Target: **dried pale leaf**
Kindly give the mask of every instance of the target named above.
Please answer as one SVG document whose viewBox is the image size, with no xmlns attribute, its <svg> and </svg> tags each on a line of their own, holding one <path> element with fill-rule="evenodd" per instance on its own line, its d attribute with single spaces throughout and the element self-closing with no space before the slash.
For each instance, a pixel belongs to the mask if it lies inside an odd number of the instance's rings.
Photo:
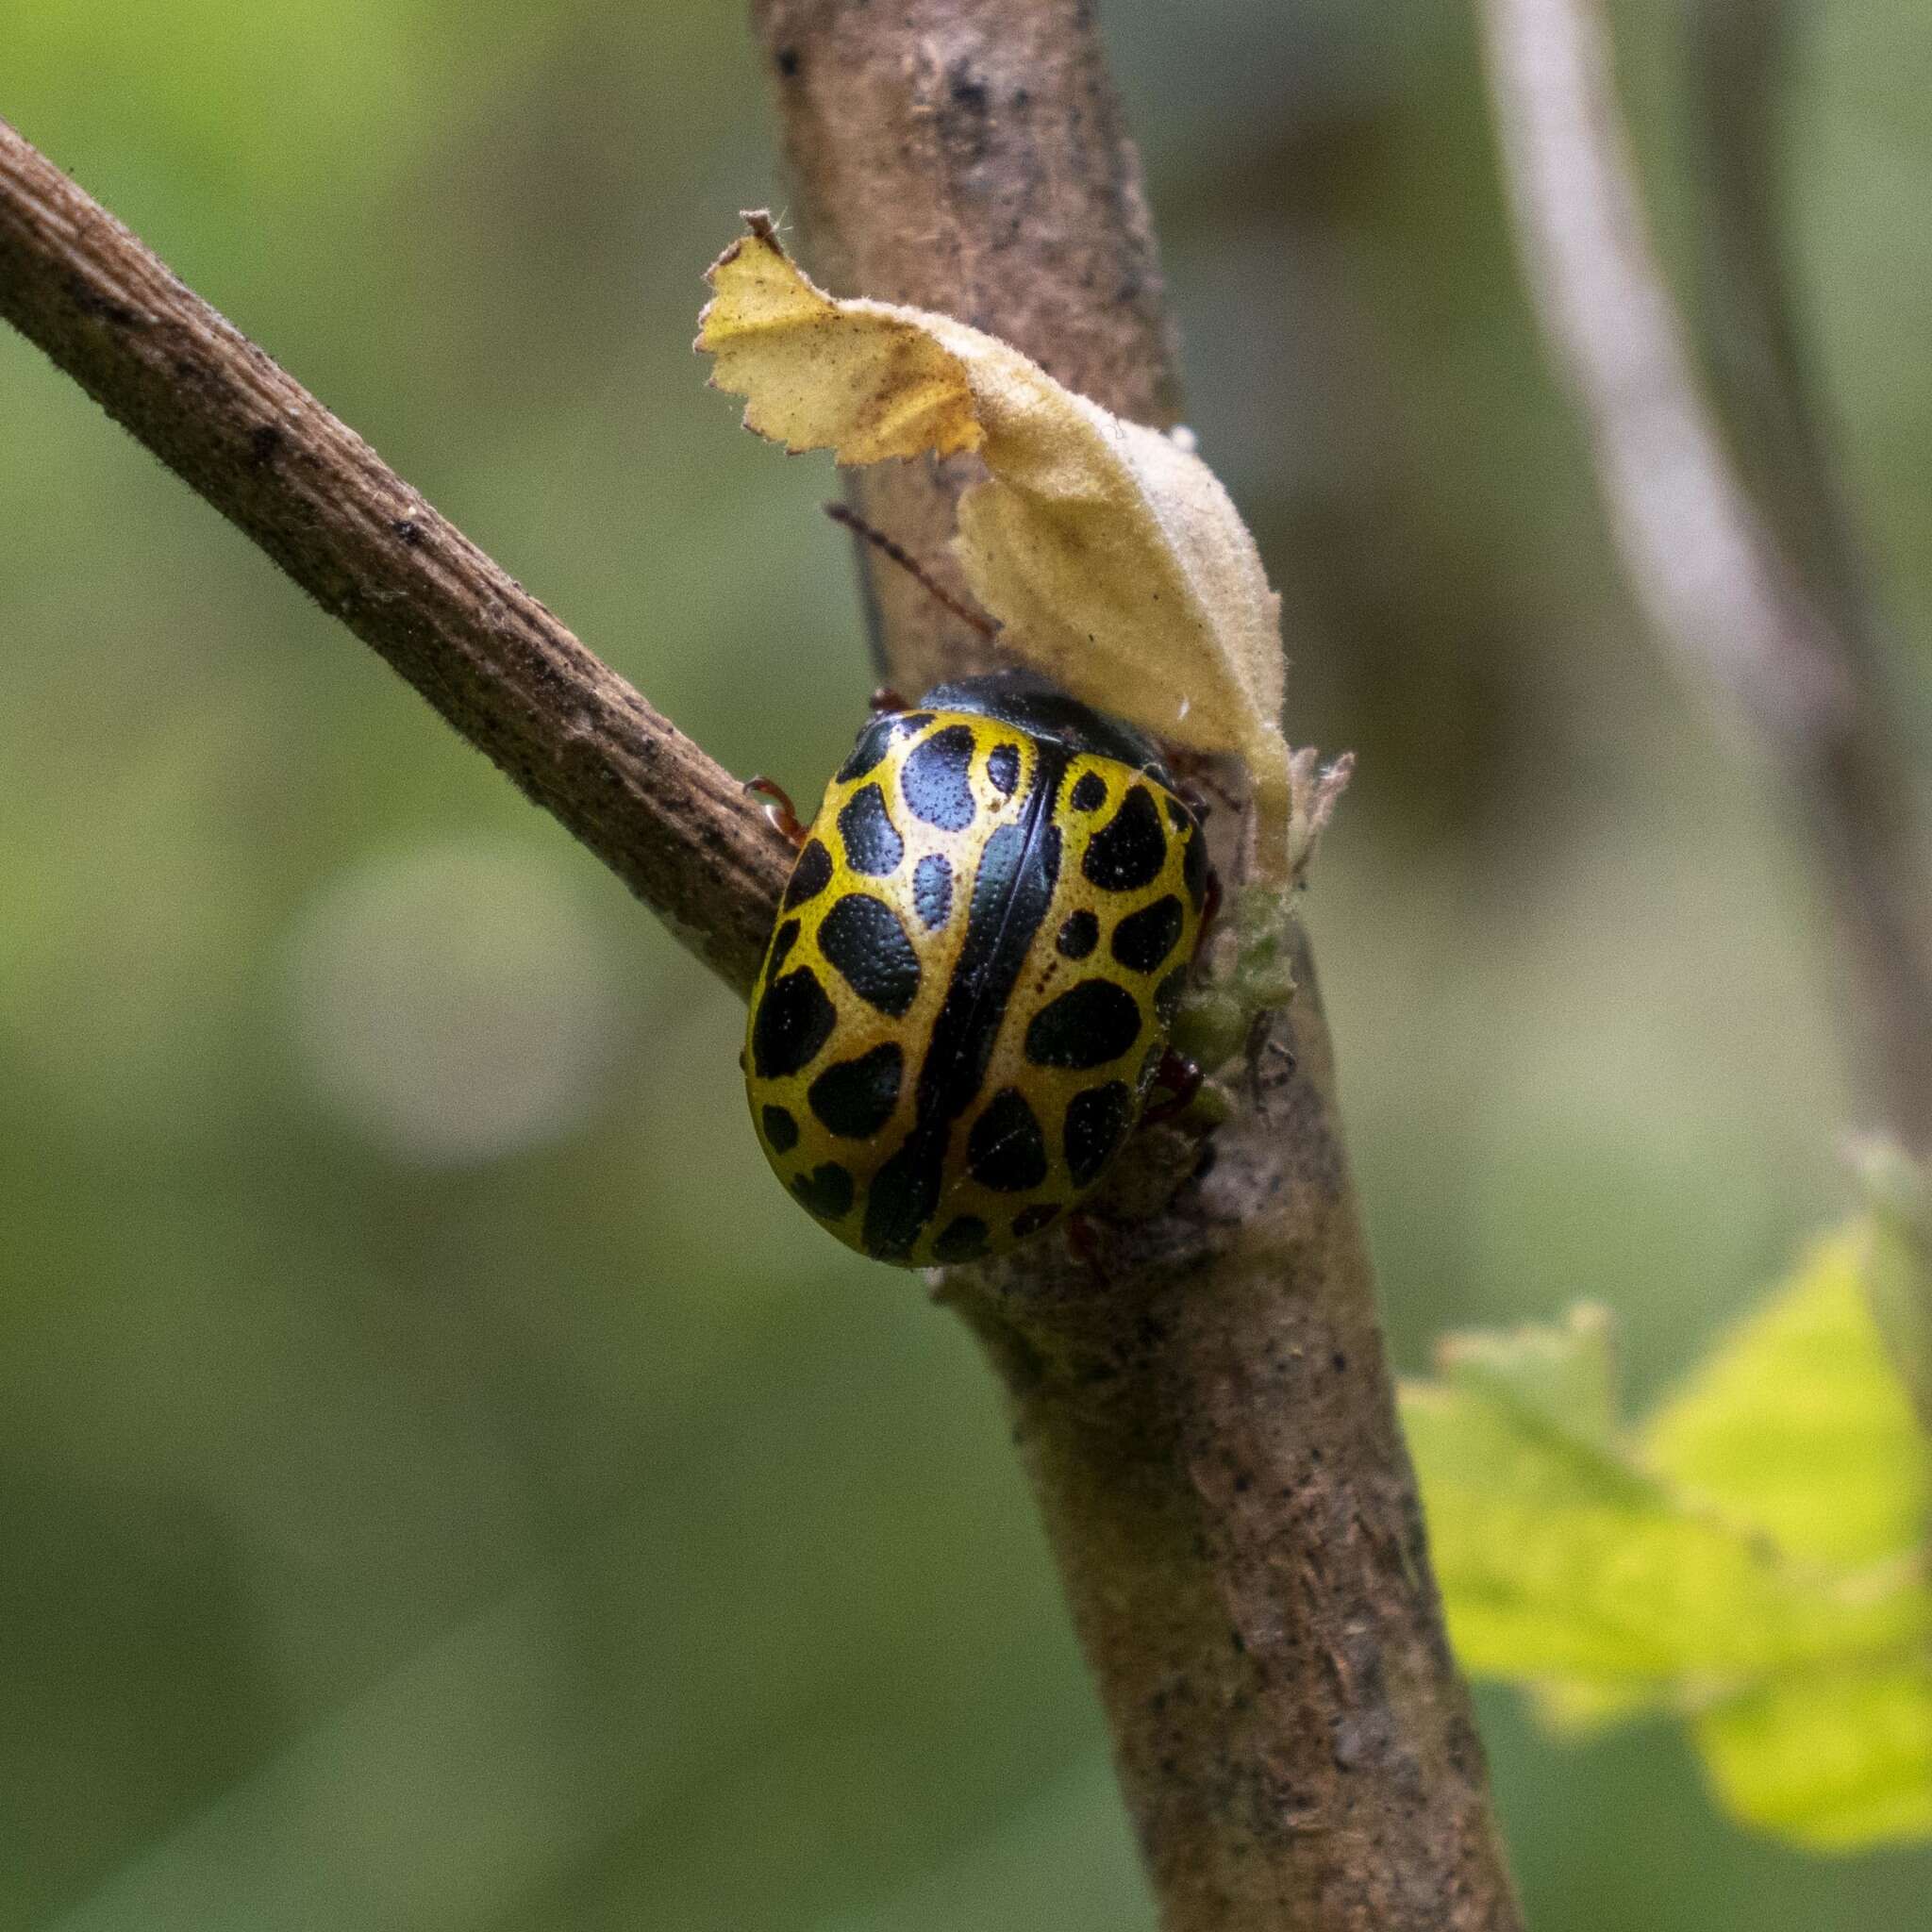
<svg viewBox="0 0 1932 1932">
<path fill-rule="evenodd" d="M 709 271 L 715 296 L 703 314 L 697 347 L 715 356 L 714 385 L 747 397 L 746 425 L 790 448 L 827 447 L 844 463 L 976 449 L 990 472 L 961 501 L 958 547 L 965 576 L 1016 656 L 1089 702 L 1187 748 L 1241 755 L 1249 765 L 1262 822 L 1257 855 L 1262 877 L 1288 881 L 1294 783 L 1278 717 L 1283 677 L 1278 608 L 1251 537 L 1214 475 L 1179 440 L 1118 418 L 1064 388 L 1010 345 L 941 315 L 867 300 L 836 300 L 816 288 L 787 258 L 765 217 L 750 216 L 750 230 Z"/>
<path fill-rule="evenodd" d="M 696 347 L 714 356 L 713 386 L 746 397 L 745 425 L 793 452 L 829 447 L 840 463 L 861 464 L 924 454 L 949 455 L 979 448 L 985 436 L 974 414 L 972 391 L 959 363 L 909 311 L 864 302 L 836 303 L 797 272 L 761 217 L 753 217 L 752 232 L 731 244 L 708 273 L 718 295 L 703 311 Z"/>
</svg>

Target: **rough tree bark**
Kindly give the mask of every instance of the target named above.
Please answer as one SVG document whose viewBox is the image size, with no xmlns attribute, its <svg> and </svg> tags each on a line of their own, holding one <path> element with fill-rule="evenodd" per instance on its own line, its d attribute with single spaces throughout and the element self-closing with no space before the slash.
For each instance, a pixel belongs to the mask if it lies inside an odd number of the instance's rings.
<svg viewBox="0 0 1932 1932">
<path fill-rule="evenodd" d="M 1164 1919 L 1173 1932 L 1412 1932 L 1518 1926 L 1464 1690 L 1449 1657 L 1379 1333 L 1362 1224 L 1347 1169 L 1320 995 L 1304 948 L 1296 1002 L 1256 1055 L 1248 1105 L 1216 1136 L 1212 1163 L 1158 1219 L 1108 1231 L 1103 1282 L 1055 1246 L 945 1284 L 998 1368 L 1112 1727 L 1121 1776 Z M 783 877 L 785 851 L 729 778 L 73 184 L 0 123 L 0 309 L 591 847 L 740 991 L 748 985 Z M 1174 406 L 1172 346 L 1137 166 L 1107 79 L 1089 0 L 770 0 L 756 9 L 801 192 L 807 265 L 841 291 L 926 303 L 1008 336 L 1067 382 L 1125 414 L 1168 421 Z M 873 593 L 882 652 L 908 686 L 975 662 L 978 641 L 889 577 Z M 867 512 L 930 560 L 943 558 L 958 475 L 908 465 L 863 481 Z"/>
<path fill-rule="evenodd" d="M 1364 1233 L 1343 1151 L 1331 1051 L 1307 949 L 1293 1008 L 1256 1057 L 1253 1103 L 1217 1135 L 1212 1168 L 1163 1215 L 1107 1242 L 1104 1283 L 1055 1243 L 950 1279 L 943 1294 L 973 1324 L 1009 1391 L 1021 1444 L 1113 1728 L 1117 1766 L 1168 1927 L 1460 1928 L 1518 1924 L 1465 1694 L 1448 1654 L 1382 1346 Z M 1171 422 L 1177 403 L 1173 347 L 1138 164 L 1106 74 L 1093 9 L 1087 0 L 915 0 L 885 11 L 855 0 L 757 0 L 753 11 L 777 90 L 806 263 L 833 289 L 949 311 L 1016 343 L 1063 382 L 1127 416 Z M 874 573 L 873 595 L 885 670 L 908 690 L 974 661 L 982 646 L 890 575 Z M 865 474 L 857 484 L 866 514 L 926 557 L 941 557 L 963 467 L 903 465 Z"/>
</svg>

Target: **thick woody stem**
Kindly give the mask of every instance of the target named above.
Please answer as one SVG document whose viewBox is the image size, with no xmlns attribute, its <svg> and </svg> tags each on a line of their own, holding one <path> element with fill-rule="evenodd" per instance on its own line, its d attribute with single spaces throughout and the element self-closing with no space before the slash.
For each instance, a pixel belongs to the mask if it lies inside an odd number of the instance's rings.
<svg viewBox="0 0 1932 1932">
<path fill-rule="evenodd" d="M 1004 338 L 1058 376 L 1140 421 L 1171 425 L 1179 404 L 1172 332 L 1140 172 L 1097 44 L 1090 6 L 959 4 L 878 9 L 857 5 L 754 6 L 771 61 L 810 274 L 834 293 L 893 299 L 947 313 Z M 985 640 L 941 611 L 902 573 L 862 556 L 876 646 L 909 695 L 993 661 Z M 958 493 L 974 473 L 971 458 L 850 473 L 853 505 L 963 593 L 949 548 Z"/>
<path fill-rule="evenodd" d="M 176 277 L 143 244 L 2 121 L 0 125 L 0 311 L 114 417 L 414 686 L 439 712 L 592 851 L 741 994 L 754 979 L 791 859 L 787 848 L 740 786 L 382 462 L 373 450 Z"/>
<path fill-rule="evenodd" d="M 1460 1932 L 1519 1925 L 1464 1690 L 1449 1657 L 1381 1341 L 1364 1233 L 1343 1151 L 1329 1044 L 1310 960 L 1303 956 L 1297 997 L 1252 1069 L 1255 1102 L 1216 1134 L 1211 1163 L 1158 1219 L 1105 1230 L 1096 1267 L 1049 1241 L 994 1269 L 955 1272 L 941 1291 L 973 1325 L 1008 1387 L 1021 1444 L 1110 1721 L 1123 1786 L 1169 1932 Z M 1175 399 L 1171 340 L 1136 158 L 1108 81 L 1089 0 L 755 0 L 754 12 L 777 91 L 808 266 L 834 289 L 951 312 L 1017 343 L 1063 382 L 1141 421 L 1171 421 Z M 983 660 L 984 642 L 885 577 L 874 589 L 886 668 L 908 690 Z M 928 561 L 944 559 L 958 478 L 943 466 L 886 465 L 858 484 L 867 516 Z"/>
</svg>

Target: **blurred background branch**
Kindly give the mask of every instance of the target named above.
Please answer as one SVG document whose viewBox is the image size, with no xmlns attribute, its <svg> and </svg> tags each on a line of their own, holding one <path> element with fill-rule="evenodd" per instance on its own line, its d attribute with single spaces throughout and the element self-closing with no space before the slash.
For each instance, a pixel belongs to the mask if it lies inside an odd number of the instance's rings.
<svg viewBox="0 0 1932 1932">
<path fill-rule="evenodd" d="M 1790 0 L 1696 0 L 1685 9 L 1690 192 L 1700 274 L 1695 331 L 1741 489 L 1763 517 L 1788 567 L 1831 625 L 1840 651 L 1857 666 L 1859 682 L 1883 693 L 1883 640 L 1870 566 L 1856 533 L 1804 320 L 1805 304 L 1794 275 L 1790 231 L 1789 130 L 1798 104 L 1804 10 Z"/>
<path fill-rule="evenodd" d="M 1585 418 L 1605 498 L 1634 592 L 1678 661 L 1742 719 L 1784 780 L 1836 926 L 1844 1026 L 1859 1074 L 1862 1120 L 1922 1158 L 1932 1152 L 1932 877 L 1924 825 L 1901 751 L 1877 624 L 1804 367 L 1777 210 L 1779 86 L 1788 54 L 1789 10 L 1780 1 L 1709 0 L 1692 9 L 1707 223 L 1730 394 L 1749 436 L 1758 491 L 1746 488 L 1704 393 L 1690 340 L 1656 254 L 1612 76 L 1613 51 L 1598 0 L 1486 0 L 1484 13 L 1496 115 L 1524 260 L 1548 336 Z"/>
<path fill-rule="evenodd" d="M 0 122 L 0 311 L 192 487 L 249 536 L 324 608 L 381 654 L 457 729 L 589 846 L 741 995 L 755 976 L 790 861 L 786 847 L 735 779 L 654 709 L 305 391 L 5 122 Z"/>
</svg>

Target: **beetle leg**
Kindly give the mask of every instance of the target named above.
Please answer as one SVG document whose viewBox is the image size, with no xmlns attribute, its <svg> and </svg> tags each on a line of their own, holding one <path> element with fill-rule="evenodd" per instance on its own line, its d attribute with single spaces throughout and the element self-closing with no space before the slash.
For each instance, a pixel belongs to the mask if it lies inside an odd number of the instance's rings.
<svg viewBox="0 0 1932 1932">
<path fill-rule="evenodd" d="M 1274 1061 L 1277 1071 L 1274 1076 L 1283 1085 L 1298 1073 L 1298 1059 L 1291 1047 L 1274 1036 L 1269 1030 L 1270 1015 L 1262 1013 L 1256 1016 L 1256 1024 L 1251 1030 L 1248 1051 L 1252 1100 L 1257 1112 L 1265 1119 L 1268 1115 L 1268 1079 L 1264 1072 L 1268 1062 Z"/>
<path fill-rule="evenodd" d="M 802 848 L 808 839 L 808 829 L 799 820 L 788 792 L 774 780 L 762 774 L 756 774 L 745 781 L 744 790 L 761 796 L 763 812 L 774 826 L 792 846 Z"/>
<path fill-rule="evenodd" d="M 1210 865 L 1208 874 L 1195 948 L 1197 954 L 1206 942 L 1223 904 L 1223 890 L 1218 871 Z"/>
<path fill-rule="evenodd" d="M 1155 1087 L 1167 1089 L 1168 1098 L 1145 1106 L 1141 1116 L 1141 1125 L 1158 1124 L 1174 1119 L 1190 1108 L 1202 1086 L 1205 1077 L 1201 1068 L 1169 1046 L 1165 1051 L 1155 1076 Z"/>
<path fill-rule="evenodd" d="M 1071 1257 L 1088 1267 L 1096 1289 L 1106 1291 L 1111 1285 L 1100 1260 L 1099 1244 L 1092 1221 L 1083 1210 L 1076 1208 L 1068 1213 L 1062 1223 Z"/>
<path fill-rule="evenodd" d="M 823 505 L 825 514 L 874 547 L 909 575 L 941 606 L 989 641 L 997 637 L 1000 625 L 989 616 L 968 605 L 942 586 L 902 546 L 841 502 Z"/>
</svg>

